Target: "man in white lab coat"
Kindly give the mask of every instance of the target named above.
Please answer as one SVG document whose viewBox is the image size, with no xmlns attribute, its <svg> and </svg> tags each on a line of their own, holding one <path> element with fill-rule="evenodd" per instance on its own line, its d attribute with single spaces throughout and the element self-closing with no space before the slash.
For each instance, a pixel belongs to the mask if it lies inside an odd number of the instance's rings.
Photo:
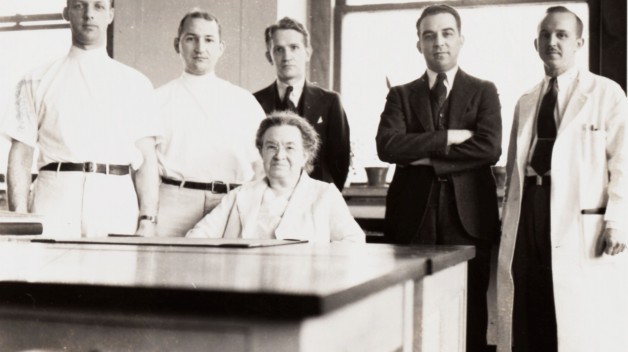
<svg viewBox="0 0 628 352">
<path fill-rule="evenodd" d="M 139 72 L 110 58 L 106 53 L 107 28 L 114 18 L 113 0 L 68 0 L 63 15 L 70 23 L 72 35 L 72 46 L 67 56 L 30 72 L 20 81 L 16 94 L 16 99 L 2 129 L 12 140 L 8 166 L 8 193 L 10 209 L 19 212 L 32 212 L 44 215 L 44 235 L 58 237 L 105 236 L 109 233 L 154 235 L 158 201 L 158 177 L 155 138 L 161 133 L 153 110 L 153 88 L 151 82 Z M 39 174 L 29 199 L 32 160 L 35 147 L 40 151 L 37 163 Z"/>
<path fill-rule="evenodd" d="M 564 7 L 551 7 L 539 26 L 535 46 L 544 64 L 546 75 L 542 82 L 521 97 L 516 107 L 508 153 L 506 195 L 503 212 L 503 231 L 499 257 L 498 276 L 498 351 L 628 351 L 628 255 L 624 252 L 628 239 L 628 143 L 626 139 L 628 120 L 628 102 L 625 94 L 616 83 L 575 66 L 575 54 L 584 44 L 581 19 Z"/>
</svg>

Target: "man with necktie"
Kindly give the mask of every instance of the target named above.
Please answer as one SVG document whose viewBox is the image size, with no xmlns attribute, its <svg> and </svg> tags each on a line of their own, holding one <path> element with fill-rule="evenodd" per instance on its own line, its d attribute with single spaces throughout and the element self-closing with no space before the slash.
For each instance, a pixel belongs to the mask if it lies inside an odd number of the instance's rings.
<svg viewBox="0 0 628 352">
<path fill-rule="evenodd" d="M 539 84 L 520 98 L 515 110 L 508 153 L 506 191 L 503 213 L 503 225 L 498 268 L 498 351 L 569 351 L 628 351 L 628 255 L 622 253 L 628 243 L 628 145 L 626 138 L 628 115 L 628 102 L 625 94 L 616 83 L 575 66 L 576 53 L 584 46 L 583 24 L 576 14 L 561 6 L 548 8 L 538 28 L 535 46 L 544 65 L 545 77 Z"/>
<path fill-rule="evenodd" d="M 305 75 L 307 62 L 309 62 L 312 51 L 310 44 L 309 33 L 303 25 L 292 18 L 285 17 L 276 23 L 265 29 L 265 37 L 267 49 L 266 58 L 276 69 L 277 80 L 267 87 L 254 94 L 264 110 L 268 114 L 275 110 L 290 110 L 305 118 L 315 128 L 321 139 L 321 145 L 310 176 L 315 179 L 335 184 L 341 191 L 348 176 L 350 161 L 350 135 L 348 121 L 340 100 L 340 96 L 335 92 L 323 89 L 306 80 Z"/>
<path fill-rule="evenodd" d="M 380 159 L 398 165 L 386 198 L 385 237 L 389 242 L 397 244 L 454 245 L 474 245 L 477 256 L 468 263 L 467 351 L 486 351 L 487 313 L 486 294 L 489 282 L 491 246 L 498 241 L 499 233 L 498 207 L 495 182 L 491 169 L 501 155 L 501 108 L 496 88 L 493 83 L 470 76 L 458 67 L 457 60 L 459 51 L 463 44 L 460 16 L 454 8 L 446 5 L 432 5 L 423 11 L 416 25 L 418 37 L 417 49 L 424 55 L 428 71 L 417 80 L 391 89 L 379 124 L 376 140 Z"/>
</svg>

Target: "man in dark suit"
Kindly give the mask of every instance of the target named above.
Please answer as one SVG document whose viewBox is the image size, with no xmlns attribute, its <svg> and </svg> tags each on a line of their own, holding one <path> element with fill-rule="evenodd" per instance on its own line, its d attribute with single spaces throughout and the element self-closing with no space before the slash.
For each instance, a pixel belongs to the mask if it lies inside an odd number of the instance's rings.
<svg viewBox="0 0 628 352">
<path fill-rule="evenodd" d="M 266 58 L 276 68 L 277 80 L 267 87 L 255 93 L 255 97 L 267 114 L 275 110 L 291 110 L 303 117 L 315 128 L 321 139 L 321 147 L 316 158 L 311 177 L 323 181 L 334 183 L 341 191 L 346 180 L 350 162 L 350 141 L 348 121 L 338 94 L 318 87 L 309 82 L 305 78 L 306 65 L 310 58 L 312 50 L 310 46 L 308 30 L 300 23 L 288 17 L 284 18 L 265 29 L 265 38 L 267 47 Z"/>
<path fill-rule="evenodd" d="M 460 33 L 461 23 L 457 10 L 445 5 L 434 5 L 425 9 L 417 22 L 418 50 L 424 55 L 428 69 L 422 77 L 405 85 L 394 87 L 389 92 L 376 137 L 379 158 L 397 165 L 386 199 L 385 235 L 389 242 L 403 244 L 475 245 L 476 257 L 468 265 L 467 351 L 486 351 L 487 312 L 486 293 L 489 281 L 491 245 L 497 241 L 499 234 L 498 208 L 495 183 L 490 167 L 499 159 L 501 152 L 501 122 L 499 98 L 494 84 L 468 75 L 458 67 L 457 58 L 464 39 Z"/>
</svg>

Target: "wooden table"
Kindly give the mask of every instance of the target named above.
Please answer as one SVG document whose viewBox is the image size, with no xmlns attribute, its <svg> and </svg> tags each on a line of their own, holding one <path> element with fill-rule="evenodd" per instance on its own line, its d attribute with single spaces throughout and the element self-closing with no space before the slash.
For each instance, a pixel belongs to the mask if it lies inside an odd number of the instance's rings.
<svg viewBox="0 0 628 352">
<path fill-rule="evenodd" d="M 79 351 L 374 351 L 464 351 L 466 292 L 466 261 L 474 256 L 473 247 L 399 247 L 375 244 L 353 245 L 336 244 L 326 245 L 301 244 L 249 249 L 180 247 L 176 246 L 53 244 L 4 241 L 0 243 L 0 351 L 15 351 L 37 349 Z"/>
</svg>

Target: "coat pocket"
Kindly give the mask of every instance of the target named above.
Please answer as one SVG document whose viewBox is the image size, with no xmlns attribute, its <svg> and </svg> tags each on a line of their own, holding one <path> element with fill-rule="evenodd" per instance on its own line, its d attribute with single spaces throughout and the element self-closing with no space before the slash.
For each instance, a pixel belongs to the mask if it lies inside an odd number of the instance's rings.
<svg viewBox="0 0 628 352">
<path fill-rule="evenodd" d="M 604 214 L 599 214 L 604 209 L 602 207 L 597 213 L 595 209 L 585 209 L 581 215 L 581 233 L 584 262 L 590 265 L 613 264 L 619 261 L 627 261 L 628 253 L 623 252 L 613 256 L 603 253 L 604 247 L 603 232 L 605 228 L 604 223 Z"/>
</svg>

